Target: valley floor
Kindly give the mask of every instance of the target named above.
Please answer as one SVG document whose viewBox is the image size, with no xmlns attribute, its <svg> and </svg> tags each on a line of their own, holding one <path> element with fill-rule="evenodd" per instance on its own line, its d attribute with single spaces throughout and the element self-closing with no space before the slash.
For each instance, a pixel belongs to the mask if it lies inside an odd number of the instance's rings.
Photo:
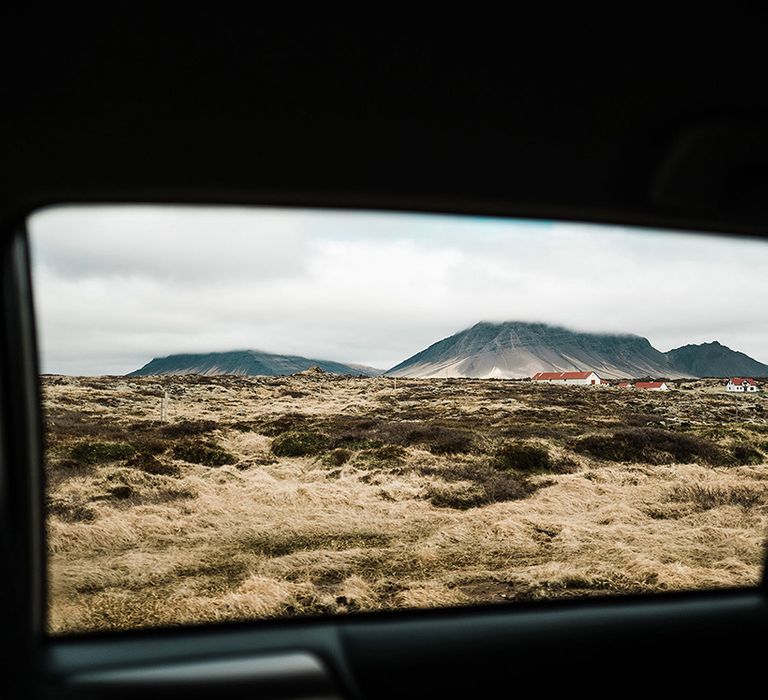
<svg viewBox="0 0 768 700">
<path fill-rule="evenodd" d="M 312 372 L 290 377 L 187 377 L 105 378 L 42 377 L 46 418 L 50 628 L 55 633 L 398 608 L 464 605 L 560 597 L 756 585 L 761 575 L 768 511 L 768 402 L 764 395 L 727 395 L 713 381 L 682 382 L 678 391 L 655 393 L 593 387 L 555 387 L 508 380 L 415 380 L 341 377 Z M 159 421 L 164 392 L 168 393 L 167 422 Z"/>
</svg>

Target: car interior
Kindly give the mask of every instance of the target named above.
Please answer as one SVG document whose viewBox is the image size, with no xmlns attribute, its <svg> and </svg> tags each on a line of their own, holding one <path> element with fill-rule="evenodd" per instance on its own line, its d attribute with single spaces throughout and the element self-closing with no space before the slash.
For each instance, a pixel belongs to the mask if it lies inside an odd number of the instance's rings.
<svg viewBox="0 0 768 700">
<path fill-rule="evenodd" d="M 768 239 L 768 89 L 759 64 L 747 65 L 703 52 L 682 62 L 650 61 L 638 47 L 614 40 L 597 58 L 587 58 L 574 36 L 535 35 L 517 43 L 502 35 L 426 35 L 412 29 L 375 37 L 349 24 L 322 31 L 276 31 L 271 24 L 209 17 L 193 30 L 133 15 L 103 19 L 96 28 L 71 21 L 18 22 L 18 35 L 5 49 L 5 103 L 0 118 L 2 177 L 0 204 L 3 329 L 0 345 L 0 541 L 5 697 L 68 698 L 203 697 L 330 698 L 483 697 L 537 686 L 547 694 L 576 693 L 749 691 L 760 686 L 761 638 L 768 626 L 767 577 L 757 587 L 518 602 L 512 605 L 404 610 L 51 636 L 47 633 L 46 552 L 42 466 L 44 449 L 35 311 L 33 305 L 26 223 L 28 215 L 50 205 L 89 204 L 255 205 L 514 217 L 700 232 L 736 241 Z"/>
</svg>

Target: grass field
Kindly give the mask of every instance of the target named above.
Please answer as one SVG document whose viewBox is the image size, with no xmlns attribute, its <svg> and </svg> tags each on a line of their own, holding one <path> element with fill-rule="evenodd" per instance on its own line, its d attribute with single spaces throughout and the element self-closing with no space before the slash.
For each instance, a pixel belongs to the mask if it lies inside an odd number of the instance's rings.
<svg viewBox="0 0 768 700">
<path fill-rule="evenodd" d="M 292 377 L 42 377 L 47 433 L 47 487 L 50 606 L 49 627 L 55 633 L 396 608 L 465 605 L 559 597 L 755 585 L 761 573 L 768 513 L 768 394 L 728 395 L 716 381 L 690 381 L 667 393 L 588 387 L 554 387 L 509 380 L 401 380 L 341 377 L 310 372 Z M 159 422 L 161 397 L 169 394 L 167 422 Z"/>
</svg>

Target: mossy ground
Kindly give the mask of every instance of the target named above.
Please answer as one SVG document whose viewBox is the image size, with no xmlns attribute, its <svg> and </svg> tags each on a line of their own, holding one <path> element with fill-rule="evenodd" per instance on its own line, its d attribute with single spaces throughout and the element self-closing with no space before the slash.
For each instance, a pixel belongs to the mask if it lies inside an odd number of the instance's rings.
<svg viewBox="0 0 768 700">
<path fill-rule="evenodd" d="M 753 585 L 761 575 L 768 510 L 768 399 L 724 394 L 715 382 L 692 382 L 688 390 L 654 394 L 601 388 L 540 386 L 509 380 L 397 380 L 320 375 L 277 378 L 207 377 L 90 378 L 44 377 L 43 386 L 46 421 L 51 631 L 63 632 L 409 607 L 464 605 L 538 598 Z M 169 422 L 159 422 L 160 396 L 170 395 Z"/>
</svg>

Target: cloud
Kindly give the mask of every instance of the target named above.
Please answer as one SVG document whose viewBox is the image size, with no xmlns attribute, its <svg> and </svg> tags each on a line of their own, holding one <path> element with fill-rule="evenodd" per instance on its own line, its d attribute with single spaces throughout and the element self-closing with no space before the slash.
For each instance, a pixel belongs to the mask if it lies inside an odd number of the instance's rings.
<svg viewBox="0 0 768 700">
<path fill-rule="evenodd" d="M 51 207 L 35 214 L 31 228 L 34 236 L 45 240 L 44 245 L 36 247 L 37 265 L 49 268 L 59 276 L 72 279 L 115 277 L 134 277 L 161 280 L 169 284 L 277 275 L 300 274 L 308 256 L 306 222 L 300 217 L 286 217 L 274 210 L 260 210 L 255 223 L 251 210 L 238 207 L 95 207 Z"/>
<path fill-rule="evenodd" d="M 760 303 L 767 291 L 768 246 L 757 241 L 632 230 L 616 227 L 505 221 L 483 218 L 251 208 L 70 207 L 46 210 L 32 217 L 30 227 L 44 371 L 86 374 L 124 373 L 154 357 L 174 353 L 252 348 L 389 367 L 438 340 L 482 320 L 528 320 L 559 324 L 586 331 L 631 332 L 643 335 L 662 351 L 689 342 L 716 340 L 768 362 L 768 313 Z"/>
</svg>

